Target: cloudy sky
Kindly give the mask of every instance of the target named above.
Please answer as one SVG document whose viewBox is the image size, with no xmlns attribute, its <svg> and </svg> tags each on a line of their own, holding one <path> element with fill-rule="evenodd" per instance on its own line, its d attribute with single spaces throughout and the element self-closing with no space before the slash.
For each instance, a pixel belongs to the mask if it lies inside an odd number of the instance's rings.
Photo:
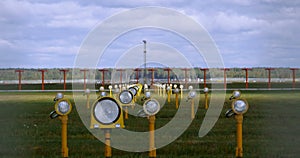
<svg viewBox="0 0 300 158">
<path fill-rule="evenodd" d="M 120 0 L 111 1 L 107 0 L 90 2 L 82 0 L 67 0 L 63 1 L 53 0 L 25 0 L 21 1 L 11 0 L 0 0 L 0 68 L 32 68 L 73 67 L 77 55 L 81 45 L 91 31 L 93 29 L 107 19 L 121 12 L 130 10 L 134 8 L 148 6 L 156 6 L 169 8 L 177 11 L 191 18 L 204 27 L 208 32 L 215 43 L 223 59 L 224 67 L 300 67 L 300 39 L 300 1 L 290 0 L 211 0 L 210 2 L 177 0 L 167 1 L 158 1 L 153 0 L 149 1 L 131 0 L 124 1 Z M 178 50 L 190 61 L 193 66 L 205 67 L 204 59 L 195 53 L 193 53 L 194 49 L 177 35 L 173 33 L 155 28 L 144 28 L 135 30 L 123 35 L 112 42 L 107 48 L 103 56 L 98 65 L 101 67 L 112 67 L 124 53 L 142 46 L 142 40 L 146 39 L 150 46 L 160 44 L 172 48 L 157 50 L 153 47 L 153 52 L 157 51 Z M 129 22 L 131 19 L 123 19 Z M 151 53 L 151 47 L 149 47 L 149 53 Z"/>
</svg>

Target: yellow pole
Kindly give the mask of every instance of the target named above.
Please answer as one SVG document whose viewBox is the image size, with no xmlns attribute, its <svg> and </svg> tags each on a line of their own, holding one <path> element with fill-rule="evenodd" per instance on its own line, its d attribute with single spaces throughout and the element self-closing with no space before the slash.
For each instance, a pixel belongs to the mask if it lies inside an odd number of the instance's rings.
<svg viewBox="0 0 300 158">
<path fill-rule="evenodd" d="M 154 134 L 155 128 L 155 115 L 153 116 L 149 116 L 149 158 L 156 158 L 156 154 L 155 141 L 155 132 Z"/>
<path fill-rule="evenodd" d="M 62 123 L 62 127 L 61 136 L 62 142 L 61 142 L 62 147 L 61 151 L 62 149 L 62 157 L 66 158 L 67 156 L 68 158 L 68 154 L 67 139 L 67 126 L 68 116 L 66 115 L 61 116 L 59 117 Z"/>
<path fill-rule="evenodd" d="M 110 89 L 110 97 L 112 97 L 112 89 Z"/>
<path fill-rule="evenodd" d="M 90 107 L 90 100 L 89 102 L 90 98 L 90 94 L 87 94 L 87 99 L 86 106 L 88 110 Z"/>
<path fill-rule="evenodd" d="M 171 90 L 169 90 L 168 93 L 168 103 L 172 102 L 171 101 Z"/>
<path fill-rule="evenodd" d="M 112 157 L 111 141 L 110 138 L 110 129 L 105 129 L 105 157 L 108 158 Z"/>
<path fill-rule="evenodd" d="M 237 122 L 237 142 L 236 153 L 236 157 L 239 158 L 243 157 L 242 139 L 242 129 L 243 115 L 241 114 L 237 114 L 239 115 L 235 115 L 235 118 Z"/>
<path fill-rule="evenodd" d="M 127 121 L 128 117 L 128 108 L 129 107 L 125 106 L 125 118 Z"/>
<path fill-rule="evenodd" d="M 181 87 L 181 100 L 183 96 L 183 89 Z"/>
<path fill-rule="evenodd" d="M 176 109 L 180 108 L 179 107 L 178 102 L 178 93 L 176 93 L 175 96 L 175 101 Z"/>
<path fill-rule="evenodd" d="M 195 115 L 194 110 L 194 99 L 192 99 L 191 102 L 191 119 L 194 119 Z"/>
<path fill-rule="evenodd" d="M 208 109 L 208 93 L 206 91 L 205 96 L 205 109 Z"/>
</svg>

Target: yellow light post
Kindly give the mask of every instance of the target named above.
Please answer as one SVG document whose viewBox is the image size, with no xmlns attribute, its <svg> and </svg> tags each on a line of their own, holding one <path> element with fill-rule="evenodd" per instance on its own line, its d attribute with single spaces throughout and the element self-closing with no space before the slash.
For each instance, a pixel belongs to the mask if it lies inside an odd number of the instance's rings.
<svg viewBox="0 0 300 158">
<path fill-rule="evenodd" d="M 111 141 L 110 132 L 111 134 L 111 129 L 104 129 L 105 139 L 105 154 L 104 154 L 106 158 L 108 158 L 112 157 Z"/>
<path fill-rule="evenodd" d="M 113 89 L 112 85 L 110 85 L 108 86 L 109 90 L 109 96 L 112 97 L 112 87 Z"/>
<path fill-rule="evenodd" d="M 65 99 L 62 93 L 57 93 L 57 94 L 54 100 L 56 102 L 54 106 L 55 111 L 52 111 L 50 114 L 50 118 L 52 118 L 53 119 L 58 117 L 61 121 L 62 125 L 61 138 L 61 146 L 62 157 L 68 157 L 67 137 L 67 129 L 68 115 L 71 111 L 72 109 L 72 105 L 68 99 Z"/>
<path fill-rule="evenodd" d="M 208 109 L 208 94 L 209 90 L 206 86 L 203 91 L 204 91 L 205 95 L 205 109 Z"/>
<path fill-rule="evenodd" d="M 194 103 L 194 99 L 196 95 L 196 92 L 193 90 L 192 89 L 194 88 L 190 87 L 189 86 L 190 92 L 188 94 L 188 100 L 186 101 L 191 100 L 191 119 L 194 119 L 195 118 Z"/>
<path fill-rule="evenodd" d="M 163 92 L 162 96 L 163 94 L 163 98 L 164 96 L 165 98 L 166 86 L 164 83 L 162 86 Z"/>
<path fill-rule="evenodd" d="M 172 88 L 173 90 L 172 86 L 174 85 L 170 84 L 170 93 L 172 96 Z"/>
<path fill-rule="evenodd" d="M 167 99 L 168 103 L 172 102 L 171 101 L 171 91 L 172 91 L 170 86 L 167 86 L 167 96 L 168 94 Z"/>
<path fill-rule="evenodd" d="M 242 128 L 243 118 L 243 114 L 246 113 L 249 108 L 249 106 L 246 100 L 244 99 L 239 99 L 240 93 L 239 91 L 239 95 L 237 95 L 235 96 L 239 98 L 238 99 L 234 99 L 231 106 L 231 110 L 230 108 L 225 114 L 226 117 L 230 117 L 234 115 L 235 115 L 237 129 L 236 134 L 236 140 L 237 144 L 236 151 L 236 157 L 239 158 L 243 157 L 242 137 Z"/>
<path fill-rule="evenodd" d="M 183 97 L 183 87 L 185 86 L 181 85 L 180 86 L 181 100 Z"/>
<path fill-rule="evenodd" d="M 87 99 L 86 106 L 88 110 L 90 107 L 90 89 L 86 89 L 84 95 L 88 96 L 87 97 Z"/>
<path fill-rule="evenodd" d="M 157 114 L 158 113 L 160 109 L 160 105 L 158 101 L 154 99 L 149 99 L 144 102 L 143 109 L 145 113 L 146 114 L 147 114 L 149 122 L 149 157 L 152 158 L 156 158 L 156 154 L 155 139 L 155 132 L 154 134 L 155 128 L 155 114 Z"/>
<path fill-rule="evenodd" d="M 108 157 L 112 157 L 111 141 L 110 137 L 111 133 L 111 130 L 115 128 L 125 128 L 124 124 L 122 107 L 119 102 L 115 99 L 111 97 L 105 97 L 107 96 L 100 98 L 98 98 L 94 103 L 92 109 L 91 119 L 91 123 L 90 128 L 95 129 L 100 129 L 104 130 L 105 138 L 105 157 L 110 158 Z M 120 98 L 124 98 L 122 96 L 120 94 Z"/>
<path fill-rule="evenodd" d="M 178 97 L 179 89 L 177 88 L 174 89 L 175 97 L 175 106 L 177 110 L 179 107 L 179 101 Z"/>
</svg>

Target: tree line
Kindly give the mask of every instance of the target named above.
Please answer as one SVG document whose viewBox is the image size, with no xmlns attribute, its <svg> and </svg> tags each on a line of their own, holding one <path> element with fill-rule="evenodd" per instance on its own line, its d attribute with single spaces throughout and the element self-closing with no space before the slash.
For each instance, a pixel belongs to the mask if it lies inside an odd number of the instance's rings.
<svg viewBox="0 0 300 158">
<path fill-rule="evenodd" d="M 171 68 L 170 75 L 170 79 L 181 79 L 185 78 L 186 73 L 188 78 L 204 78 L 204 73 L 198 68 L 188 69 L 187 73 L 181 68 Z M 24 70 L 22 73 L 22 80 L 37 80 L 41 79 L 42 73 L 36 69 L 19 69 L 20 70 Z M 292 78 L 292 70 L 289 68 L 276 68 L 273 70 L 271 70 L 271 78 Z M 18 73 L 14 71 L 18 69 L 8 68 L 6 69 L 0 69 L 0 80 L 18 80 Z M 52 68 L 50 69 L 46 69 L 45 76 L 45 80 L 63 80 L 63 72 L 61 72 L 59 68 Z M 261 67 L 256 67 L 248 71 L 249 74 L 249 78 L 268 78 L 268 71 Z M 240 68 L 232 68 L 228 71 L 226 71 L 227 78 L 245 78 L 245 71 Z M 217 78 L 219 77 L 223 77 L 224 71 L 218 68 L 210 68 L 206 73 L 206 77 L 209 78 L 213 77 Z M 86 78 L 101 80 L 102 78 L 102 72 L 97 69 L 89 69 L 86 73 Z M 74 69 L 70 69 L 66 74 L 68 80 L 72 79 L 72 75 L 77 79 L 83 79 L 83 72 L 76 68 Z M 154 78 L 159 79 L 167 79 L 168 75 L 167 71 L 162 68 L 155 68 L 154 74 Z M 110 79 L 112 74 L 117 74 L 121 72 L 114 69 L 108 68 L 105 72 L 105 79 Z M 123 75 L 127 74 L 132 79 L 136 79 L 136 71 L 133 71 L 133 69 L 124 69 Z M 138 77 L 143 79 L 144 74 L 144 70 L 139 71 Z M 146 71 L 147 78 L 152 78 L 152 71 Z M 296 78 L 300 78 L 300 69 L 295 71 Z"/>
</svg>

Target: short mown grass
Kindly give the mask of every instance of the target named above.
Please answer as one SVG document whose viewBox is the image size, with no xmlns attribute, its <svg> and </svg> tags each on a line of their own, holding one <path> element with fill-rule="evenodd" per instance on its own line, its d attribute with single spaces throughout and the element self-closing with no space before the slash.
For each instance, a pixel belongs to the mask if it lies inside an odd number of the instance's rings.
<svg viewBox="0 0 300 158">
<path fill-rule="evenodd" d="M 49 114 L 53 109 L 53 98 L 56 94 L 48 92 L 46 93 L 0 93 L 0 157 L 61 157 L 61 123 L 59 119 L 50 120 Z M 297 157 L 300 153 L 299 147 L 300 145 L 300 129 L 299 125 L 300 115 L 300 91 L 242 91 L 242 97 L 247 99 L 250 105 L 250 110 L 244 115 L 243 137 L 244 157 Z M 157 157 L 167 158 L 174 157 L 235 157 L 236 137 L 236 121 L 232 118 L 225 118 L 224 113 L 230 106 L 230 101 L 226 100 L 221 114 L 213 129 L 203 138 L 198 138 L 198 132 L 206 111 L 203 107 L 204 101 L 204 96 L 202 95 L 200 101 L 200 105 L 195 118 L 187 130 L 175 141 L 168 145 L 157 150 Z M 69 116 L 68 137 L 69 157 L 104 157 L 104 144 L 93 136 L 85 127 L 79 117 L 75 107 Z M 176 112 L 174 104 L 174 99 L 171 103 L 167 103 L 157 116 L 156 121 L 156 127 L 158 128 L 163 126 L 170 121 Z M 148 131 L 148 122 L 146 118 L 140 118 L 133 116 L 129 116 L 129 120 L 125 120 L 128 129 L 138 131 Z M 149 157 L 147 152 L 138 153 L 121 151 L 113 148 L 113 157 L 132 158 Z M 66 97 L 72 100 L 72 93 L 65 93 Z M 226 98 L 229 98 L 231 92 L 227 92 Z"/>
</svg>

